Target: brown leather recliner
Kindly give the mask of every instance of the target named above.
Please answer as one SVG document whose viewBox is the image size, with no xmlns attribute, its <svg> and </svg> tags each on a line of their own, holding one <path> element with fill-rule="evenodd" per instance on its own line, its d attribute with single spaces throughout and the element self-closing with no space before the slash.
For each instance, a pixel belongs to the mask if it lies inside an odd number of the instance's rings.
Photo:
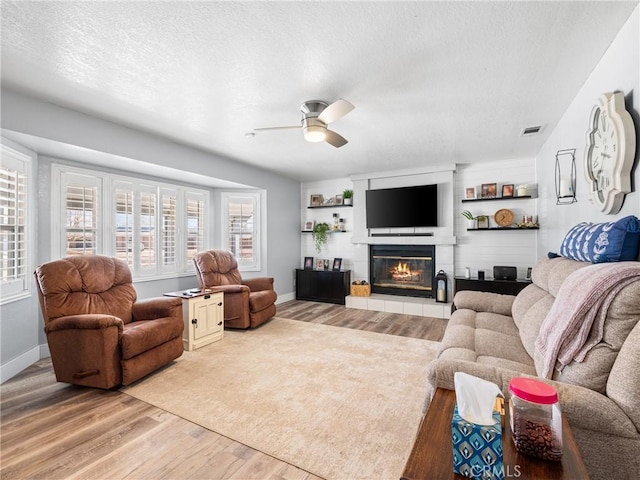
<svg viewBox="0 0 640 480">
<path fill-rule="evenodd" d="M 238 267 L 237 260 L 231 252 L 222 250 L 211 250 L 197 253 L 193 258 L 200 288 L 215 288 L 215 290 L 224 292 L 224 313 L 225 327 L 245 329 L 263 324 L 274 316 L 276 312 L 275 303 L 277 299 L 277 295 L 273 288 L 274 279 L 270 277 L 264 277 L 242 280 Z"/>
<path fill-rule="evenodd" d="M 45 326 L 45 331 L 57 381 L 106 389 L 122 384 L 128 385 L 182 355 L 183 351 L 182 335 L 183 327 L 181 298 L 159 297 L 136 302 L 137 295 L 133 286 L 130 269 L 124 261 L 114 258 L 93 255 L 68 257 L 38 266 L 34 272 Z"/>
</svg>

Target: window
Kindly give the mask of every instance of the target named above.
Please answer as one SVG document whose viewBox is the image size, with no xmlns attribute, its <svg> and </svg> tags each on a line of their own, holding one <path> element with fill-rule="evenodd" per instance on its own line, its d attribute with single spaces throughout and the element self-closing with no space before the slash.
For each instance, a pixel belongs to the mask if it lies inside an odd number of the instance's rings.
<svg viewBox="0 0 640 480">
<path fill-rule="evenodd" d="M 189 263 L 192 264 L 192 259 L 198 251 L 205 249 L 206 229 L 205 219 L 206 203 L 206 198 L 201 195 L 190 193 L 187 196 L 187 206 L 186 210 L 187 224 L 187 258 Z"/>
<path fill-rule="evenodd" d="M 169 271 L 175 268 L 177 264 L 177 200 L 178 194 L 168 191 L 161 192 L 161 228 L 160 233 L 161 237 L 160 244 L 160 264 L 162 270 L 168 269 Z"/>
<path fill-rule="evenodd" d="M 138 237 L 140 240 L 141 253 L 140 258 L 140 269 L 154 272 L 157 264 L 157 235 L 156 220 L 157 222 L 156 207 L 156 195 L 154 191 L 142 191 L 139 194 L 140 209 L 136 212 L 139 220 L 138 231 Z"/>
<path fill-rule="evenodd" d="M 98 242 L 97 229 L 99 219 L 98 210 L 98 197 L 101 185 L 98 179 L 79 175 L 66 175 L 65 179 L 64 206 L 64 223 L 63 240 L 65 247 L 64 255 L 84 255 L 97 253 Z"/>
<path fill-rule="evenodd" d="M 32 164 L 32 157 L 7 146 L 3 142 L 2 147 L 2 163 L 0 170 L 0 267 L 2 294 L 2 303 L 22 298 L 30 294 L 30 279 L 33 250 L 33 221 L 30 212 L 33 197 L 30 191 L 30 180 L 29 175 Z"/>
<path fill-rule="evenodd" d="M 133 222 L 134 218 L 133 209 L 133 190 L 119 188 L 115 190 L 115 213 L 116 219 L 115 252 L 115 256 L 133 266 L 134 238 L 134 231 Z"/>
<path fill-rule="evenodd" d="M 259 192 L 240 193 L 224 192 L 222 196 L 223 214 L 225 218 L 223 243 L 225 248 L 231 251 L 237 259 L 240 269 L 247 271 L 260 271 L 260 196 Z"/>
<path fill-rule="evenodd" d="M 205 219 L 209 210 L 209 191 L 145 181 L 130 178 L 53 164 L 53 178 L 60 178 L 61 190 L 60 209 L 61 219 L 65 218 L 63 230 L 52 237 L 60 240 L 54 247 L 53 256 L 96 254 L 114 256 L 128 263 L 136 280 L 164 277 L 193 272 L 192 257 L 199 250 L 205 250 L 209 236 L 205 226 Z M 188 232 L 186 240 L 182 238 L 183 232 Z M 52 223 L 55 230 L 55 218 Z"/>
</svg>

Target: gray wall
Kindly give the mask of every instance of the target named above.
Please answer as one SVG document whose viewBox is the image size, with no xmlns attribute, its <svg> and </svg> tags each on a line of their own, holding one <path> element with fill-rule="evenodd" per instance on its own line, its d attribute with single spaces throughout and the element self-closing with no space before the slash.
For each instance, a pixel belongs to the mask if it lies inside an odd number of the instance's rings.
<svg viewBox="0 0 640 480">
<path fill-rule="evenodd" d="M 2 89 L 1 126 L 6 130 L 163 166 L 174 168 L 266 190 L 267 204 L 267 254 L 262 273 L 274 277 L 276 289 L 280 297 L 293 297 L 293 270 L 300 265 L 300 206 L 299 197 L 300 185 L 298 181 L 158 137 L 39 100 L 7 89 Z M 2 380 L 10 377 L 19 364 L 26 366 L 38 359 L 40 347 L 45 342 L 35 289 L 31 298 L 0 306 L 0 361 Z M 51 260 L 49 211 L 51 200 L 50 158 L 38 156 L 38 199 L 36 264 Z M 195 277 L 178 278 L 135 284 L 140 299 L 195 285 Z"/>
</svg>

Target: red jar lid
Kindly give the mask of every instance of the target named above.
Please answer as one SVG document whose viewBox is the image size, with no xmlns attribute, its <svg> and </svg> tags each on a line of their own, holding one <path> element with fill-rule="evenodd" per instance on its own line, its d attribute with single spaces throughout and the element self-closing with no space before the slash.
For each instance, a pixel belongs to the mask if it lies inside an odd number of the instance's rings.
<svg viewBox="0 0 640 480">
<path fill-rule="evenodd" d="M 555 404 L 558 400 L 557 390 L 552 386 L 548 384 L 531 378 L 521 377 L 511 378 L 509 385 L 510 392 L 520 398 L 527 401 L 540 404 Z"/>
</svg>

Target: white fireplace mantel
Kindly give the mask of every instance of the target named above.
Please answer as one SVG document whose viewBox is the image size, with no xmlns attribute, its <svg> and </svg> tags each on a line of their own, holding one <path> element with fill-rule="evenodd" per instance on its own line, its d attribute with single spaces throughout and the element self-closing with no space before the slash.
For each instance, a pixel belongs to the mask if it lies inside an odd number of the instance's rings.
<svg viewBox="0 0 640 480">
<path fill-rule="evenodd" d="M 376 236 L 352 237 L 351 243 L 355 244 L 374 245 L 388 244 L 391 245 L 456 245 L 456 236 L 431 236 L 391 235 L 389 236 Z"/>
</svg>

